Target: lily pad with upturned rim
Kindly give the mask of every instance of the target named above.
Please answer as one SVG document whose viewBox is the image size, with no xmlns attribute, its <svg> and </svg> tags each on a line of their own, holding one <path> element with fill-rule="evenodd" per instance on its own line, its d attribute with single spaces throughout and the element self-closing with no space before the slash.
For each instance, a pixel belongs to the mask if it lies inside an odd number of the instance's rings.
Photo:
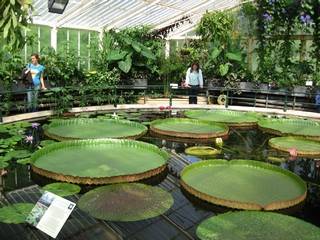
<svg viewBox="0 0 320 240">
<path fill-rule="evenodd" d="M 238 111 L 224 110 L 189 110 L 184 112 L 185 116 L 195 119 L 224 123 L 231 127 L 245 127 L 256 126 L 259 119 L 259 116 L 255 113 L 242 112 Z"/>
<path fill-rule="evenodd" d="M 51 192 L 59 196 L 63 197 L 73 195 L 78 193 L 81 191 L 81 187 L 77 185 L 68 183 L 58 182 L 56 183 L 54 183 L 48 184 L 43 187 L 42 186 L 42 190 Z"/>
<path fill-rule="evenodd" d="M 267 240 L 272 240 L 276 239 L 281 240 L 316 240 L 320 239 L 320 228 L 297 218 L 277 213 L 267 212 L 245 211 L 238 212 L 230 212 L 211 217 L 205 220 L 197 227 L 196 234 L 202 240 L 256 240 L 260 239 Z"/>
<path fill-rule="evenodd" d="M 34 204 L 30 203 L 17 203 L 11 205 L 0 208 L 0 222 L 6 223 L 9 224 L 18 224 L 23 223 L 26 221 L 25 220 L 33 208 L 34 206 Z"/>
<path fill-rule="evenodd" d="M 79 119 L 57 120 L 49 124 L 44 126 L 44 131 L 47 136 L 53 139 L 61 141 L 66 140 L 93 139 L 106 138 L 126 138 L 135 139 L 143 135 L 147 132 L 148 128 L 139 123 L 125 120 L 107 119 L 87 118 L 89 119 Z"/>
<path fill-rule="evenodd" d="M 221 153 L 221 151 L 222 150 L 207 146 L 194 146 L 185 149 L 185 153 L 189 155 L 201 157 L 211 157 Z"/>
<path fill-rule="evenodd" d="M 261 119 L 258 123 L 259 128 L 266 132 L 277 135 L 282 136 L 286 136 L 290 135 L 295 136 L 300 136 L 317 139 L 320 139 L 320 122 L 318 121 L 300 119 L 272 118 L 263 118 L 265 119 Z"/>
<path fill-rule="evenodd" d="M 306 198 L 307 189 L 306 184 L 300 177 L 291 172 L 270 164 L 251 160 L 231 160 L 231 161 L 215 159 L 194 163 L 184 168 L 181 174 L 181 181 L 182 187 L 192 194 L 201 199 L 215 204 L 238 209 L 259 210 L 273 210 L 291 207 L 300 203 Z"/>
<path fill-rule="evenodd" d="M 160 188 L 142 184 L 134 183 L 125 183 L 123 184 L 117 184 L 100 187 L 90 191 L 83 195 L 78 202 L 78 207 L 92 216 L 96 218 L 111 221 L 139 221 L 158 216 L 166 212 L 172 206 L 174 201 L 171 194 Z"/>
<path fill-rule="evenodd" d="M 169 136 L 186 138 L 199 139 L 206 139 L 225 136 L 229 133 L 229 128 L 223 124 L 199 120 L 195 119 L 181 118 L 169 118 L 165 119 L 160 119 L 152 121 L 150 125 L 150 130 L 155 133 Z"/>
<path fill-rule="evenodd" d="M 60 181 L 83 184 L 101 184 L 138 181 L 158 174 L 165 170 L 169 156 L 167 152 L 160 150 L 157 146 L 142 142 L 131 140 L 103 139 L 96 139 L 94 140 L 86 140 L 68 141 L 52 144 L 35 152 L 32 156 L 32 170 L 40 175 Z"/>
<path fill-rule="evenodd" d="M 292 149 L 296 149 L 297 153 L 298 156 L 305 157 L 320 157 L 320 141 L 318 141 L 307 139 L 300 137 L 292 137 L 288 136 L 290 137 L 279 137 L 273 138 L 269 140 L 269 145 L 273 148 L 281 151 L 290 153 L 291 148 Z"/>
</svg>

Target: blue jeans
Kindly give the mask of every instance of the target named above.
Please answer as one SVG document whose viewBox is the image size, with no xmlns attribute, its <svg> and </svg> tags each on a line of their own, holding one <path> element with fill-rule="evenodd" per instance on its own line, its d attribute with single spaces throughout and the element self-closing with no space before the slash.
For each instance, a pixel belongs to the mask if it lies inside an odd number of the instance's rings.
<svg viewBox="0 0 320 240">
<path fill-rule="evenodd" d="M 27 94 L 28 110 L 29 112 L 33 112 L 37 111 L 38 102 L 37 104 L 39 89 L 40 91 L 40 85 L 36 85 L 38 86 L 35 86 L 28 88 Z"/>
</svg>

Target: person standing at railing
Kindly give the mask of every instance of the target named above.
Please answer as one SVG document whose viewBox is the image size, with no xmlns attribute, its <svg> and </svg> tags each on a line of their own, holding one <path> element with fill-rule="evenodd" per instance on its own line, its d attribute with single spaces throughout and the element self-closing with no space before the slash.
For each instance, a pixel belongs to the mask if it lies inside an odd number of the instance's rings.
<svg viewBox="0 0 320 240">
<path fill-rule="evenodd" d="M 198 63 L 193 63 L 189 69 L 187 70 L 185 83 L 186 85 L 189 89 L 189 104 L 197 104 L 197 95 L 199 87 L 202 88 L 203 88 L 203 79 L 202 72 L 200 68 Z"/>
<path fill-rule="evenodd" d="M 315 103 L 317 111 L 318 112 L 320 113 L 320 90 L 317 90 L 315 98 Z"/>
<path fill-rule="evenodd" d="M 35 111 L 37 110 L 38 102 L 37 103 L 38 98 L 38 94 L 40 89 L 42 90 L 46 90 L 46 88 L 44 82 L 44 78 L 43 78 L 45 67 L 38 62 L 40 62 L 40 58 L 38 54 L 35 53 L 31 55 L 31 63 L 27 64 L 26 68 L 27 68 L 26 74 L 29 70 L 30 71 L 32 78 L 32 83 L 27 86 L 28 89 L 27 94 L 28 107 L 29 111 Z"/>
</svg>

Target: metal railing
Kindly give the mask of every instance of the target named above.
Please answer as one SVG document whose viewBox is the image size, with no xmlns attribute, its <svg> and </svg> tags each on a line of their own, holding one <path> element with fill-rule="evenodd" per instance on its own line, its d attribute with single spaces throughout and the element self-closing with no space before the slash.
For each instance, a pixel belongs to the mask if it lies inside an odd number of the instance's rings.
<svg viewBox="0 0 320 240">
<path fill-rule="evenodd" d="M 94 87 L 90 86 L 72 86 L 51 88 L 45 91 L 40 91 L 39 98 L 39 110 L 56 110 L 64 107 L 60 105 L 64 103 L 66 109 L 77 106 L 83 106 L 112 104 L 115 105 L 125 103 L 132 103 L 142 98 L 145 104 L 148 99 L 157 98 L 164 98 L 168 99 L 168 105 L 173 106 L 175 99 L 184 98 L 188 96 L 188 88 L 179 87 L 171 88 L 165 85 L 131 86 L 133 85 L 122 85 L 120 86 L 98 86 Z M 315 91 L 311 89 L 301 92 L 293 91 L 285 89 L 265 89 L 253 88 L 247 89 L 231 88 L 227 89 L 223 87 L 205 87 L 198 90 L 198 96 L 204 97 L 207 104 L 216 103 L 219 96 L 223 94 L 225 99 L 224 104 L 226 108 L 230 105 L 240 105 L 256 107 L 270 107 L 281 108 L 285 111 L 290 108 L 295 109 L 312 111 L 316 111 L 315 96 Z M 27 92 L 34 90 L 21 89 L 17 89 L 13 91 L 4 91 L 0 92 L 0 117 L 18 113 L 28 112 L 26 97 Z"/>
</svg>

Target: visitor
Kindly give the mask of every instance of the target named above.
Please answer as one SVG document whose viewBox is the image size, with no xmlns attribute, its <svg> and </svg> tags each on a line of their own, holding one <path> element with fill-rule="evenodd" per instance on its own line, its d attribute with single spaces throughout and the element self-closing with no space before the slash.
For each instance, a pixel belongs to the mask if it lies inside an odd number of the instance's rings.
<svg viewBox="0 0 320 240">
<path fill-rule="evenodd" d="M 189 104 L 197 104 L 197 95 L 199 87 L 202 88 L 203 88 L 203 79 L 202 72 L 200 68 L 198 63 L 193 63 L 190 68 L 188 68 L 186 75 L 186 79 L 185 83 L 186 85 L 189 89 Z"/>
<path fill-rule="evenodd" d="M 315 103 L 317 112 L 320 112 L 320 90 L 317 90 L 315 97 Z"/>
<path fill-rule="evenodd" d="M 40 58 L 38 54 L 35 53 L 31 55 L 31 63 L 30 63 L 26 66 L 27 70 L 26 72 L 27 74 L 29 70 L 30 71 L 32 78 L 32 83 L 27 86 L 26 86 L 28 90 L 27 92 L 28 110 L 33 112 L 37 110 L 37 105 L 38 93 L 40 89 L 45 90 L 46 90 L 46 88 L 44 82 L 43 75 L 45 68 L 44 66 L 39 63 L 40 62 Z"/>
</svg>

